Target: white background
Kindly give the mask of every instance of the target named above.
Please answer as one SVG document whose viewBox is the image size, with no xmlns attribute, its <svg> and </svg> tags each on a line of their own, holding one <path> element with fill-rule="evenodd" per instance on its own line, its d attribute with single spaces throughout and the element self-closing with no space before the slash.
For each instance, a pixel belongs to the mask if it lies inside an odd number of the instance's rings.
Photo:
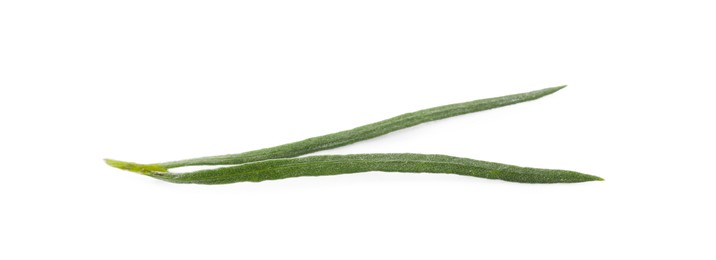
<svg viewBox="0 0 716 260">
<path fill-rule="evenodd" d="M 716 85 L 715 8 L 706 1 L 364 1 L 4 1 L 0 2 L 0 148 L 2 164 L 0 232 L 1 259 L 581 259 L 714 259 L 714 144 L 713 89 Z M 607 181 L 577 184 L 529 185 L 451 175 L 371 173 L 213 186 L 171 184 L 105 166 L 103 157 L 148 163 L 253 150 L 346 129 L 423 108 L 545 88 L 569 83 L 566 89 L 536 101 L 426 124 L 321 154 L 385 152 L 437 153 L 526 166 L 575 170 L 604 177 Z"/>
</svg>

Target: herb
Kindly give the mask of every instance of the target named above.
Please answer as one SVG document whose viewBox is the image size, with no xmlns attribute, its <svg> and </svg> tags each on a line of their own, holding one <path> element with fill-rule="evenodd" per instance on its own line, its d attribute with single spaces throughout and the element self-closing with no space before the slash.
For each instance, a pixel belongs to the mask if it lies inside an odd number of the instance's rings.
<svg viewBox="0 0 716 260">
<path fill-rule="evenodd" d="M 161 172 L 148 172 L 147 175 L 158 179 L 176 183 L 215 184 L 222 184 L 240 182 L 255 182 L 305 176 L 316 176 L 335 175 L 370 171 L 430 173 L 445 173 L 525 183 L 567 183 L 603 180 L 598 177 L 571 171 L 529 168 L 443 155 L 414 154 L 404 153 L 394 153 L 392 154 L 366 154 L 309 156 L 305 157 L 274 159 L 247 163 L 234 166 L 176 174 Z M 109 161 L 111 165 L 115 166 L 117 161 Z"/>
<path fill-rule="evenodd" d="M 272 180 L 294 177 L 332 175 L 370 171 L 447 173 L 525 183 L 564 183 L 603 180 L 598 177 L 570 171 L 528 168 L 443 155 L 407 154 L 364 154 L 311 156 L 299 158 L 294 157 L 314 152 L 342 146 L 383 135 L 395 131 L 427 122 L 464 114 L 495 108 L 532 100 L 554 93 L 566 86 L 560 86 L 536 91 L 442 106 L 405 114 L 349 130 L 311 138 L 301 141 L 243 153 L 198 158 L 154 164 L 140 164 L 106 159 L 107 164 L 114 167 L 139 173 L 166 181 L 179 183 L 218 184 L 238 182 Z M 169 173 L 167 169 L 193 165 L 237 165 L 233 166 L 185 173 Z"/>
</svg>

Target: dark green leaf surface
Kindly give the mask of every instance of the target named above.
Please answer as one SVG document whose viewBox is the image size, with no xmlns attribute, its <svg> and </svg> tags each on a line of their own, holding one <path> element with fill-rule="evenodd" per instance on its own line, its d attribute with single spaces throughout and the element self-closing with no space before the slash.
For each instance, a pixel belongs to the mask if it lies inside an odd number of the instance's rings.
<svg viewBox="0 0 716 260">
<path fill-rule="evenodd" d="M 283 179 L 304 176 L 323 176 L 374 171 L 395 172 L 432 173 L 444 173 L 524 183 L 570 183 L 603 180 L 598 177 L 572 171 L 528 168 L 443 155 L 434 155 L 401 153 L 399 154 L 368 154 L 311 156 L 298 158 L 292 158 L 276 159 L 247 163 L 235 166 L 177 174 L 167 173 L 154 173 L 150 176 L 166 181 L 179 183 L 214 184 L 223 184 L 239 182 L 254 182 Z"/>
<path fill-rule="evenodd" d="M 280 158 L 288 158 L 342 146 L 369 139 L 423 123 L 460 115 L 501 107 L 532 100 L 551 94 L 566 86 L 559 86 L 530 92 L 448 105 L 431 108 L 401 115 L 385 120 L 344 131 L 311 138 L 305 140 L 273 147 L 236 154 L 206 157 L 157 164 L 166 169 L 185 166 L 198 165 L 231 165 Z"/>
</svg>

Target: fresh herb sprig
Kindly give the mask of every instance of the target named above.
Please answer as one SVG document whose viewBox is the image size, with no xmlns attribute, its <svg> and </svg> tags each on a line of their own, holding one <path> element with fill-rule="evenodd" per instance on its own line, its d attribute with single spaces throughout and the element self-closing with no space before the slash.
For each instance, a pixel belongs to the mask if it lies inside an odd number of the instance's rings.
<svg viewBox="0 0 716 260">
<path fill-rule="evenodd" d="M 367 154 L 311 156 L 296 158 L 294 157 L 346 145 L 379 136 L 423 123 L 459 115 L 481 111 L 537 99 L 555 92 L 566 86 L 560 86 L 530 92 L 448 105 L 427 109 L 401 115 L 385 120 L 344 131 L 268 148 L 236 154 L 205 157 L 154 164 L 142 164 L 106 159 L 106 163 L 114 167 L 139 173 L 162 180 L 178 183 L 219 184 L 250 181 L 254 182 L 304 176 L 314 176 L 333 175 L 372 171 L 446 173 L 525 183 L 567 183 L 604 180 L 598 177 L 571 171 L 528 168 L 443 155 L 409 154 Z M 195 165 L 235 165 L 235 166 L 181 173 L 170 173 L 168 169 Z"/>
</svg>

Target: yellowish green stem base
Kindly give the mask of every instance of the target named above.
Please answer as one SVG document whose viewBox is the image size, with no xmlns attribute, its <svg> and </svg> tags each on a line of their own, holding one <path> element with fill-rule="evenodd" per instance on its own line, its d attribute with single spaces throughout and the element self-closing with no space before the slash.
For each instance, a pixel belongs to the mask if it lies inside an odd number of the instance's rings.
<svg viewBox="0 0 716 260">
<path fill-rule="evenodd" d="M 149 176 L 157 175 L 155 174 L 159 173 L 164 173 L 169 171 L 165 168 L 156 164 L 140 164 L 131 162 L 127 162 L 109 159 L 105 159 L 105 162 L 109 165 L 113 167 L 138 173 Z"/>
</svg>

